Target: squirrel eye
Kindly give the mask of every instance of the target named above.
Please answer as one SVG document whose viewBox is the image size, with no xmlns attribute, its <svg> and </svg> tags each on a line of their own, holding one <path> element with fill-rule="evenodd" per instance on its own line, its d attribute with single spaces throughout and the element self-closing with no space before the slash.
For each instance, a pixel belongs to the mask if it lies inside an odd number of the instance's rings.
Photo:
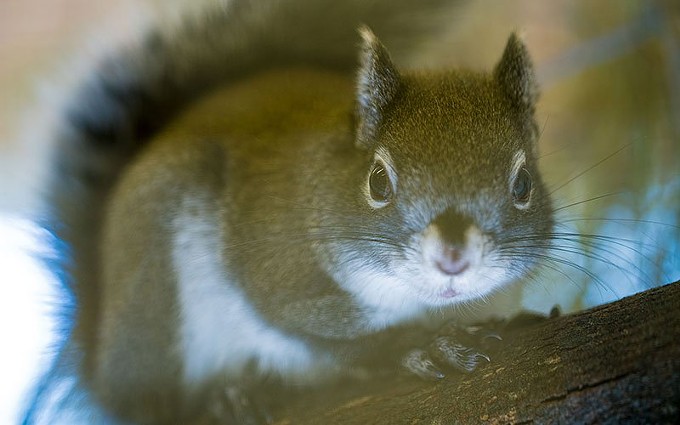
<svg viewBox="0 0 680 425">
<path fill-rule="evenodd" d="M 369 176 L 369 185 L 370 195 L 373 200 L 381 204 L 389 202 L 392 195 L 391 183 L 386 168 L 381 162 L 377 161 L 373 166 Z"/>
<path fill-rule="evenodd" d="M 513 185 L 512 192 L 514 202 L 517 207 L 521 207 L 526 206 L 530 199 L 531 195 L 532 183 L 532 179 L 531 175 L 528 170 L 523 166 L 518 172 Z"/>
</svg>

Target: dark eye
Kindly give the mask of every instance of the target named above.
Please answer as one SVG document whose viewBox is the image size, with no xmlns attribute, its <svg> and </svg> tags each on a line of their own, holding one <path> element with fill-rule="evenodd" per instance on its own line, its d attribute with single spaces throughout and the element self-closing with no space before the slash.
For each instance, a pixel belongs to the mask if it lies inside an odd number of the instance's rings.
<svg viewBox="0 0 680 425">
<path fill-rule="evenodd" d="M 369 175 L 369 185 L 370 195 L 373 200 L 379 203 L 387 203 L 392 196 L 392 189 L 389 177 L 385 166 L 380 161 L 376 161 Z"/>
<path fill-rule="evenodd" d="M 529 202 L 531 194 L 532 184 L 532 178 L 530 173 L 526 168 L 522 167 L 518 172 L 513 185 L 512 191 L 513 199 L 517 207 L 518 206 L 525 206 Z"/>
</svg>

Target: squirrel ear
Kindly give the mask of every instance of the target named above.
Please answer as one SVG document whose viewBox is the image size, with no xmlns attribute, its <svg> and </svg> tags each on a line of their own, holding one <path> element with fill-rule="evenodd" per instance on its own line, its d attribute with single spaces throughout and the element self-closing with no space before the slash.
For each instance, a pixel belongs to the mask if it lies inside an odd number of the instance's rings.
<svg viewBox="0 0 680 425">
<path fill-rule="evenodd" d="M 383 117 L 384 110 L 394 97 L 400 86 L 400 80 L 398 72 L 392 63 L 387 50 L 368 27 L 363 26 L 358 30 L 362 38 L 357 86 L 357 145 L 367 147 L 371 146 L 376 135 L 377 129 Z"/>
<path fill-rule="evenodd" d="M 533 114 L 539 91 L 536 81 L 532 63 L 525 45 L 514 32 L 509 38 L 500 62 L 497 65 L 494 72 L 494 76 L 501 85 L 512 102 L 518 107 Z"/>
</svg>

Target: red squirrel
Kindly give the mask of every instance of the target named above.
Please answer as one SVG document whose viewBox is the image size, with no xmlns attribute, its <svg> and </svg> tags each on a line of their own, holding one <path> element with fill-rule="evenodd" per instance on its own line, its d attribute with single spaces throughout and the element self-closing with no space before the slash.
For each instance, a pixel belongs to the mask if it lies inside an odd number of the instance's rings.
<svg viewBox="0 0 680 425">
<path fill-rule="evenodd" d="M 535 240 L 553 228 L 553 209 L 537 166 L 537 126 L 533 115 L 538 92 L 531 61 L 522 40 L 512 34 L 493 72 L 400 70 L 393 63 L 387 48 L 426 29 L 397 20 L 416 12 L 436 11 L 447 1 L 384 1 L 368 2 L 233 0 L 172 31 L 152 29 L 140 45 L 121 49 L 107 57 L 75 91 L 55 138 L 54 179 L 48 195 L 54 230 L 72 249 L 67 271 L 76 302 L 73 329 L 54 368 L 43 383 L 25 423 L 246 423 L 262 419 L 239 404 L 243 394 L 258 398 L 257 377 L 274 375 L 285 385 L 317 385 L 371 363 L 364 360 L 381 352 L 417 375 L 440 377 L 435 357 L 463 370 L 472 370 L 484 354 L 459 345 L 453 337 L 438 340 L 437 355 L 410 342 L 426 314 L 487 297 L 529 272 L 548 246 Z M 213 393 L 226 395 L 215 409 Z"/>
</svg>

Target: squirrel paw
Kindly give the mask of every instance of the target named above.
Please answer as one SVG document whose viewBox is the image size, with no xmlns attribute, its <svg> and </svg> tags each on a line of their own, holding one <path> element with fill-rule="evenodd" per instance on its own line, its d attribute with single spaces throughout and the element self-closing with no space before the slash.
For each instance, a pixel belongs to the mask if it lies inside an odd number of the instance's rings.
<svg viewBox="0 0 680 425">
<path fill-rule="evenodd" d="M 451 337 L 443 336 L 435 339 L 432 345 L 433 349 L 431 350 L 435 356 L 437 356 L 439 360 L 465 372 L 471 372 L 476 369 L 478 363 L 482 360 L 490 361 L 488 356 L 458 343 Z"/>
<path fill-rule="evenodd" d="M 429 379 L 441 379 L 446 376 L 442 369 L 451 368 L 468 373 L 475 370 L 481 361 L 490 361 L 489 356 L 471 347 L 488 346 L 490 341 L 498 341 L 502 339 L 496 332 L 485 332 L 483 328 L 475 327 L 462 328 L 454 324 L 447 324 L 439 333 L 432 343 L 425 349 L 415 349 L 409 352 L 402 360 L 402 365 L 408 371 L 422 378 Z"/>
<path fill-rule="evenodd" d="M 424 350 L 416 349 L 411 351 L 403 358 L 402 363 L 406 370 L 424 379 L 443 379 L 445 375 L 434 363 L 429 354 Z"/>
<path fill-rule="evenodd" d="M 207 425 L 231 423 L 249 425 L 259 425 L 272 423 L 272 419 L 266 413 L 264 409 L 260 406 L 240 388 L 232 386 L 227 386 L 218 391 L 214 391 L 212 395 L 205 406 L 205 409 L 197 420 L 191 423 L 203 425 Z"/>
</svg>

